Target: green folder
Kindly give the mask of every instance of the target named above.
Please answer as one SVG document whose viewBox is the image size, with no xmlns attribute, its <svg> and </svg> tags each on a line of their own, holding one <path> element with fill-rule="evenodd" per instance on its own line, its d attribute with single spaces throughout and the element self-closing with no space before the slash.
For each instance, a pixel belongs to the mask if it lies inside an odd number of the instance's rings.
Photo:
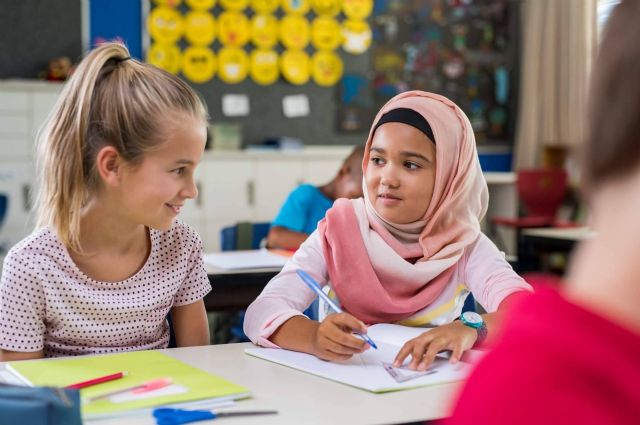
<svg viewBox="0 0 640 425">
<path fill-rule="evenodd" d="M 91 402 L 83 402 L 81 414 L 85 417 L 95 417 L 137 409 L 150 408 L 161 405 L 181 403 L 206 399 L 227 399 L 232 400 L 250 397 L 249 389 L 243 387 L 189 365 L 165 354 L 155 351 L 138 351 L 114 354 L 42 360 L 7 362 L 7 369 L 27 384 L 33 386 L 56 386 L 61 387 L 118 372 L 127 372 L 127 376 L 119 379 L 80 389 L 83 399 L 145 383 L 153 379 L 168 377 L 172 379 L 172 384 L 188 390 L 186 392 L 136 400 L 114 403 L 107 399 L 102 399 Z"/>
</svg>

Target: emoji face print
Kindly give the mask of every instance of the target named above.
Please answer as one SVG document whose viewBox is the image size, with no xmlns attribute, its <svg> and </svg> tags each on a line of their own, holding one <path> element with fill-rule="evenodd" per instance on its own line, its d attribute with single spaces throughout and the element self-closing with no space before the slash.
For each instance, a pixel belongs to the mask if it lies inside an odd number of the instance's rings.
<svg viewBox="0 0 640 425">
<path fill-rule="evenodd" d="M 215 21 L 211 13 L 200 11 L 192 11 L 187 14 L 185 20 L 185 37 L 192 45 L 208 45 L 212 43 L 215 37 L 215 33 L 216 29 L 215 25 Z"/>
<path fill-rule="evenodd" d="M 216 1 L 214 0 L 186 0 L 186 3 L 191 9 L 201 11 L 205 11 L 215 6 Z"/>
<path fill-rule="evenodd" d="M 230 47 L 224 47 L 218 52 L 219 64 L 219 69 L 218 74 L 220 79 L 224 82 L 230 84 L 235 84 L 244 80 L 248 74 L 249 68 L 249 60 L 245 51 L 240 48 Z"/>
<path fill-rule="evenodd" d="M 173 8 L 178 6 L 181 4 L 181 0 L 154 0 L 154 3 L 159 6 L 167 6 Z"/>
<path fill-rule="evenodd" d="M 245 15 L 237 12 L 223 12 L 218 18 L 219 40 L 226 46 L 238 47 L 247 43 L 250 33 L 249 21 Z"/>
<path fill-rule="evenodd" d="M 337 48 L 342 41 L 341 29 L 339 23 L 334 19 L 327 17 L 319 17 L 313 20 L 311 28 L 311 36 L 312 44 L 319 50 L 333 50 Z"/>
<path fill-rule="evenodd" d="M 164 70 L 173 74 L 177 74 L 181 66 L 181 51 L 175 44 L 162 44 L 154 43 L 149 49 L 147 53 L 146 62 L 147 62 Z"/>
<path fill-rule="evenodd" d="M 310 0 L 282 0 L 282 8 L 286 13 L 302 15 L 306 14 L 310 8 Z"/>
<path fill-rule="evenodd" d="M 321 51 L 315 53 L 312 58 L 312 76 L 314 81 L 320 86 L 326 86 L 324 87 L 335 85 L 342 76 L 343 72 L 343 64 L 339 56 L 333 52 L 327 51 Z"/>
<path fill-rule="evenodd" d="M 287 50 L 281 55 L 280 64 L 282 74 L 287 81 L 295 85 L 301 85 L 306 83 L 310 77 L 310 62 L 309 57 L 303 50 Z"/>
<path fill-rule="evenodd" d="M 310 28 L 307 20 L 301 16 L 297 15 L 286 15 L 281 21 L 279 31 L 282 44 L 288 49 L 303 49 L 309 43 L 310 35 Z"/>
<path fill-rule="evenodd" d="M 279 78 L 278 57 L 277 53 L 272 50 L 261 50 L 260 49 L 252 51 L 250 58 L 250 73 L 252 80 L 261 85 L 266 85 L 273 84 Z"/>
<path fill-rule="evenodd" d="M 179 40 L 183 32 L 183 23 L 181 14 L 174 9 L 167 7 L 161 6 L 153 9 L 148 18 L 148 28 L 152 38 L 156 42 L 169 44 L 174 43 Z"/>
<path fill-rule="evenodd" d="M 371 13 L 373 9 L 373 0 L 343 0 L 342 8 L 344 13 L 348 19 L 362 20 L 368 17 Z"/>
<path fill-rule="evenodd" d="M 251 5 L 252 9 L 257 13 L 262 14 L 269 14 L 275 11 L 278 7 L 280 3 L 280 0 L 252 0 Z"/>
<path fill-rule="evenodd" d="M 323 16 L 327 16 L 332 17 L 336 15 L 340 12 L 341 5 L 339 0 L 312 0 L 312 7 L 314 11 L 317 15 Z"/>
<path fill-rule="evenodd" d="M 254 45 L 262 49 L 268 49 L 274 46 L 278 40 L 278 21 L 273 15 L 265 14 L 255 14 L 251 21 L 251 40 Z"/>
<path fill-rule="evenodd" d="M 230 11 L 239 11 L 244 10 L 247 6 L 249 1 L 247 0 L 220 0 L 220 3 L 223 8 Z"/>
<path fill-rule="evenodd" d="M 212 79 L 216 70 L 216 59 L 214 53 L 207 47 L 193 46 L 188 48 L 183 52 L 182 67 L 182 73 L 186 78 L 195 83 L 203 83 Z"/>
<path fill-rule="evenodd" d="M 352 54 L 360 54 L 365 52 L 371 44 L 372 36 L 371 30 L 366 21 L 347 20 L 343 22 L 342 32 L 343 34 L 343 44 L 342 46 L 345 51 Z"/>
</svg>

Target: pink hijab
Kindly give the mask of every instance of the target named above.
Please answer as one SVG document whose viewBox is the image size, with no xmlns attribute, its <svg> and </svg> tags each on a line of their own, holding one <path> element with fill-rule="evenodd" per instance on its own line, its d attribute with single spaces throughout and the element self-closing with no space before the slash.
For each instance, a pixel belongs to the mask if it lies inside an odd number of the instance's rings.
<svg viewBox="0 0 640 425">
<path fill-rule="evenodd" d="M 338 199 L 318 226 L 330 281 L 345 310 L 366 323 L 394 322 L 409 317 L 430 305 L 444 290 L 464 249 L 476 240 L 480 232 L 480 221 L 486 212 L 488 201 L 488 190 L 477 156 L 474 136 L 469 120 L 459 107 L 443 96 L 421 91 L 410 91 L 395 96 L 381 108 L 373 122 L 365 148 L 362 170 L 366 176 L 369 154 L 376 124 L 385 113 L 396 108 L 408 108 L 420 113 L 431 126 L 436 142 L 436 175 L 432 199 L 423 219 L 415 223 L 401 225 L 389 222 L 378 216 L 370 202 L 365 188 L 365 198 L 353 200 Z"/>
</svg>

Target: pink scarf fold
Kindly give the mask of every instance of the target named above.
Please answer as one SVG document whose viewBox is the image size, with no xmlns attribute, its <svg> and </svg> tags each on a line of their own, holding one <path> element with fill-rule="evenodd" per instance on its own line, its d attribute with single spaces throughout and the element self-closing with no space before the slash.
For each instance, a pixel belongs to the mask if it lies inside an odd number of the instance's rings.
<svg viewBox="0 0 640 425">
<path fill-rule="evenodd" d="M 373 129 L 383 114 L 395 108 L 410 108 L 423 115 L 432 127 L 436 141 L 436 177 L 432 200 L 424 216 L 419 222 L 402 225 L 391 223 L 377 216 L 365 194 L 365 199 L 350 200 L 338 199 L 318 226 L 331 284 L 346 311 L 367 323 L 393 322 L 409 317 L 430 305 L 444 290 L 465 248 L 476 240 L 480 231 L 480 222 L 486 211 L 488 200 L 488 191 L 477 157 L 474 135 L 467 117 L 455 104 L 442 96 L 420 91 L 410 91 L 392 98 L 379 112 L 372 125 L 365 149 L 362 169 L 366 175 Z"/>
</svg>

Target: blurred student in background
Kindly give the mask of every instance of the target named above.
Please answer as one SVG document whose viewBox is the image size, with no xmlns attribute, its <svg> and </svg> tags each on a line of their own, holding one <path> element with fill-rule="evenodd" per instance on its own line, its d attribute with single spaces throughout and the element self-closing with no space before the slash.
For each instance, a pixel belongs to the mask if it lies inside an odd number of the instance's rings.
<svg viewBox="0 0 640 425">
<path fill-rule="evenodd" d="M 332 206 L 334 201 L 339 198 L 355 199 L 362 196 L 362 169 L 361 165 L 364 151 L 364 146 L 356 146 L 345 160 L 336 175 L 330 182 L 318 187 L 308 184 L 302 184 L 291 192 L 273 222 L 267 238 L 267 244 L 270 248 L 297 249 L 316 228 L 319 221 L 324 218 L 326 211 Z"/>
</svg>

